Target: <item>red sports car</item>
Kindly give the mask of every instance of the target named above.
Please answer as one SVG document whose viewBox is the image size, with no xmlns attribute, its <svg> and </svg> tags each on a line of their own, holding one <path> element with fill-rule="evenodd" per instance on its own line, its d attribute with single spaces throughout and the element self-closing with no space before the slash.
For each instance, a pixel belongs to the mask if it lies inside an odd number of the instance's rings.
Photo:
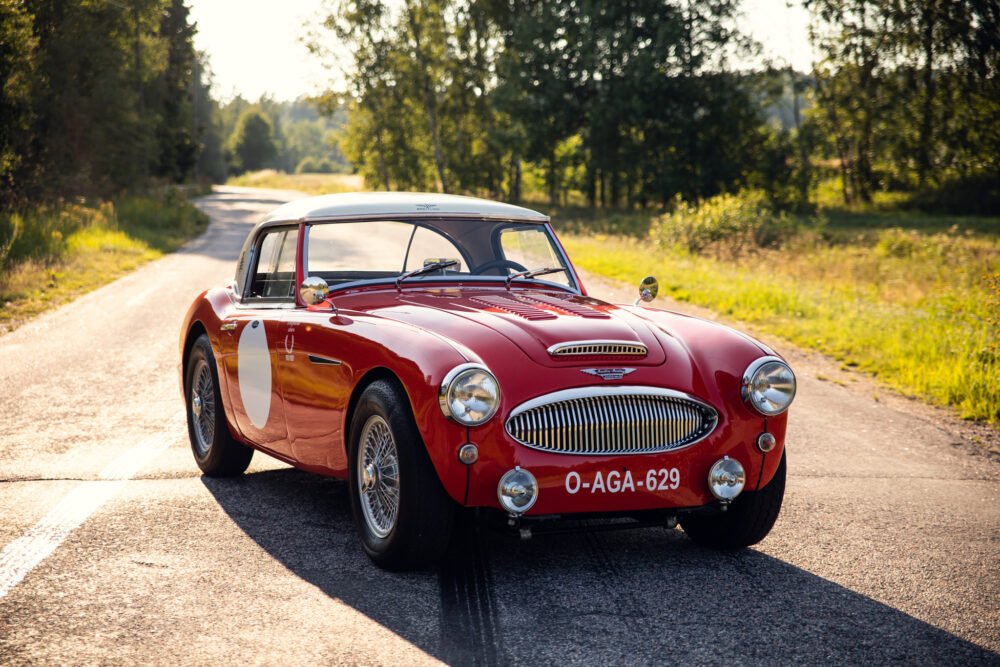
<svg viewBox="0 0 1000 667">
<path fill-rule="evenodd" d="M 498 517 L 522 536 L 575 527 L 680 526 L 698 543 L 724 549 L 738 549 L 762 540 L 777 519 L 784 494 L 786 413 L 797 387 L 792 370 L 775 352 L 750 337 L 718 324 L 641 305 L 656 296 L 656 280 L 645 278 L 635 305 L 612 305 L 589 296 L 544 215 L 521 207 L 471 198 L 431 194 L 371 193 L 310 197 L 281 206 L 253 229 L 245 242 L 232 284 L 203 292 L 193 303 L 180 329 L 181 375 L 193 455 L 205 475 L 241 475 L 256 449 L 307 471 L 347 479 L 354 518 L 363 548 L 380 567 L 397 569 L 431 565 L 443 554 L 459 507 Z"/>
</svg>

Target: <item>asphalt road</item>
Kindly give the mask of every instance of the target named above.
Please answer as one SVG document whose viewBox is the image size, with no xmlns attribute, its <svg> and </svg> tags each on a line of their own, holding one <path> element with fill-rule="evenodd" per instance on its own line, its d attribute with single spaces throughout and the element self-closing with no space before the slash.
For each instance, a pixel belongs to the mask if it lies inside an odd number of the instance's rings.
<svg viewBox="0 0 1000 667">
<path fill-rule="evenodd" d="M 784 509 L 772 534 L 761 545 L 732 556 L 695 547 L 679 530 L 654 529 L 541 538 L 523 542 L 470 527 L 461 532 L 440 572 L 385 574 L 367 562 L 353 533 L 345 484 L 301 473 L 258 454 L 248 475 L 230 481 L 202 478 L 189 453 L 176 377 L 178 324 L 192 299 L 203 288 L 230 280 L 239 246 L 253 221 L 289 196 L 272 191 L 225 189 L 200 204 L 214 219 L 206 235 L 185 248 L 0 338 L 0 664 L 426 664 L 706 664 L 875 663 L 1000 665 L 1000 462 L 969 440 L 996 437 L 996 431 L 972 429 L 941 412 L 892 395 L 814 355 L 783 347 L 799 373 L 800 389 L 788 432 L 789 477 Z M 599 296 L 623 289 L 596 281 L 592 289 Z"/>
</svg>

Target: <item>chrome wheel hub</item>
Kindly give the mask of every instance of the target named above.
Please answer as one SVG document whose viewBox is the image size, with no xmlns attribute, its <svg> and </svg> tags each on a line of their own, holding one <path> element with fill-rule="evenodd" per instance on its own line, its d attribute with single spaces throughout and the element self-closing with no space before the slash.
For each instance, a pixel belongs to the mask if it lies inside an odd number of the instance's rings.
<svg viewBox="0 0 1000 667">
<path fill-rule="evenodd" d="M 199 359 L 193 373 L 190 419 L 194 436 L 194 448 L 199 457 L 205 457 L 210 450 L 214 441 L 215 421 L 215 395 L 214 382 L 211 369 L 205 359 Z"/>
<path fill-rule="evenodd" d="M 397 519 L 399 506 L 399 467 L 397 447 L 391 430 L 387 422 L 380 415 L 373 415 L 366 422 L 361 435 L 356 469 L 361 508 L 367 527 L 376 537 L 383 538 L 387 537 L 394 527 Z"/>
<path fill-rule="evenodd" d="M 365 492 L 372 490 L 377 482 L 378 476 L 378 471 L 373 464 L 370 463 L 363 468 L 362 475 L 362 488 Z"/>
</svg>

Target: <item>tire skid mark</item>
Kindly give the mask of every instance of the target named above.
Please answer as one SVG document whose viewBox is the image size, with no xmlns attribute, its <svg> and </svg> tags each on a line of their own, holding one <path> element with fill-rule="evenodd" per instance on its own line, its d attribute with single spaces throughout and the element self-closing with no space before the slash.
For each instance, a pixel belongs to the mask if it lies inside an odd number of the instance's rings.
<svg viewBox="0 0 1000 667">
<path fill-rule="evenodd" d="M 615 611 L 618 618 L 625 621 L 625 627 L 631 631 L 639 631 L 635 626 L 636 622 L 646 623 L 649 614 L 639 605 L 637 610 L 634 600 L 625 599 L 623 591 L 628 590 L 628 586 L 625 582 L 620 583 L 622 576 L 623 564 L 610 556 L 607 551 L 604 539 L 605 533 L 594 531 L 587 531 L 581 536 L 585 546 L 581 551 L 589 555 L 589 560 L 605 592 L 604 598 Z"/>
<path fill-rule="evenodd" d="M 449 664 L 489 667 L 505 664 L 502 654 L 502 637 L 498 621 L 499 616 L 492 573 L 478 528 L 461 521 L 457 529 L 439 573 L 441 600 L 440 627 L 441 637 L 440 658 Z"/>
</svg>

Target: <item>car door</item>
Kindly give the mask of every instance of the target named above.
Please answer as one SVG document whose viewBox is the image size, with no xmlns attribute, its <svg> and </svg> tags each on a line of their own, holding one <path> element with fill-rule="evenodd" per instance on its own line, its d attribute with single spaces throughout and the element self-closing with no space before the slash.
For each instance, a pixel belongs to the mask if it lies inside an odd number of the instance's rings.
<svg viewBox="0 0 1000 667">
<path fill-rule="evenodd" d="M 299 308 L 285 323 L 284 351 L 279 366 L 290 450 L 294 458 L 302 467 L 320 472 L 339 474 L 347 469 L 344 426 L 344 417 L 354 379 L 349 350 L 357 343 L 352 340 L 353 318 L 335 315 L 332 310 Z"/>
<path fill-rule="evenodd" d="M 238 427 L 245 438 L 280 455 L 291 457 L 280 382 L 280 366 L 286 342 L 286 320 L 294 309 L 295 261 L 298 231 L 296 227 L 280 227 L 265 230 L 256 241 L 251 260 L 253 265 L 236 306 L 221 324 L 222 369 L 226 374 L 231 403 Z"/>
</svg>

